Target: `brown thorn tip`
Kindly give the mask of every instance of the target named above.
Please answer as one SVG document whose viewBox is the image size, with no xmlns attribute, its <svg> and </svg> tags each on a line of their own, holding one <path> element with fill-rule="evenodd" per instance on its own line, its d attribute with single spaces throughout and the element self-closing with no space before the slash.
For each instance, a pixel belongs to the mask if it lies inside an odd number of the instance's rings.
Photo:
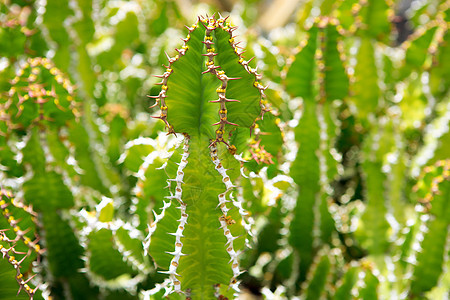
<svg viewBox="0 0 450 300">
<path fill-rule="evenodd" d="M 225 123 L 231 125 L 235 126 L 239 126 L 240 125 L 227 121 L 225 121 Z"/>
</svg>

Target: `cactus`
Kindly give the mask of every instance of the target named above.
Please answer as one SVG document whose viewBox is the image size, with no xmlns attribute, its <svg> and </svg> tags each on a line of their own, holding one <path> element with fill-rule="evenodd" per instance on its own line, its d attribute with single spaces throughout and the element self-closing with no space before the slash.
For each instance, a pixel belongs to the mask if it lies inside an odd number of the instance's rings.
<svg viewBox="0 0 450 300">
<path fill-rule="evenodd" d="M 449 3 L 416 2 L 409 7 L 386 0 L 304 1 L 295 6 L 270 6 L 271 1 L 215 1 L 109 1 L 71 0 L 23 1 L 3 0 L 0 11 L 0 298 L 31 299 L 230 299 L 254 294 L 270 299 L 448 299 L 448 227 L 450 119 L 448 77 Z M 187 30 L 182 26 L 196 14 L 220 10 L 211 17 L 201 17 Z"/>
<path fill-rule="evenodd" d="M 239 266 L 239 253 L 243 250 L 248 231 L 245 221 L 247 213 L 236 198 L 236 182 L 241 160 L 235 153 L 245 151 L 247 146 L 239 140 L 241 135 L 248 135 L 255 126 L 256 119 L 261 118 L 266 109 L 262 99 L 264 95 L 259 75 L 242 57 L 232 33 L 235 29 L 226 19 L 213 17 L 199 18 L 197 23 L 188 28 L 189 33 L 182 48 L 177 50 L 179 54 L 169 60 L 166 72 L 162 75 L 161 92 L 155 98 L 161 109 L 159 118 L 165 123 L 169 133 L 182 133 L 184 137 L 179 150 L 174 151 L 166 168 L 169 175 L 168 184 L 170 191 L 161 213 L 155 215 L 155 220 L 150 225 L 150 233 L 148 237 L 148 250 L 161 272 L 169 274 L 171 283 L 167 291 L 183 292 L 193 298 L 209 298 L 218 293 L 225 293 L 227 285 L 238 291 L 237 283 L 241 270 Z M 167 234 L 173 235 L 168 241 Z M 169 174 L 169 166 L 173 172 Z"/>
<path fill-rule="evenodd" d="M 329 237 L 324 239 L 327 243 L 334 225 L 329 213 L 328 208 L 326 189 L 333 179 L 328 177 L 337 163 L 328 151 L 334 145 L 327 138 L 327 127 L 334 127 L 331 108 L 333 100 L 342 99 L 346 96 L 348 87 L 348 79 L 338 51 L 339 30 L 335 19 L 322 18 L 317 20 L 314 25 L 309 31 L 309 39 L 296 56 L 286 75 L 286 82 L 287 90 L 294 96 L 303 98 L 301 119 L 295 131 L 296 141 L 299 145 L 297 156 L 291 167 L 291 176 L 299 187 L 300 191 L 290 229 L 291 233 L 290 240 L 292 245 L 300 252 L 300 281 L 304 281 L 308 269 L 312 261 L 312 257 L 318 242 L 318 235 Z M 313 83 L 316 77 L 320 87 L 315 87 Z M 321 233 L 317 233 L 316 224 L 320 224 Z M 317 149 L 321 149 L 320 153 Z"/>
<path fill-rule="evenodd" d="M 37 214 L 33 211 L 32 207 L 17 201 L 13 196 L 11 192 L 4 190 L 0 190 L 0 206 L 3 217 L 1 223 L 3 228 L 0 232 L 0 250 L 4 260 L 10 264 L 10 268 L 4 266 L 7 270 L 13 271 L 15 279 L 19 286 L 19 291 L 24 290 L 28 295 L 31 300 L 38 291 L 38 287 L 32 287 L 30 281 L 35 276 L 25 275 L 32 270 L 32 263 L 38 260 L 43 251 L 38 243 L 40 238 L 36 233 L 35 223 Z M 2 294 L 12 297 L 14 294 L 10 295 L 7 289 L 11 289 L 2 282 Z"/>
<path fill-rule="evenodd" d="M 415 188 L 419 194 L 419 200 L 423 206 L 424 212 L 427 212 L 427 220 L 424 224 L 427 228 L 426 232 L 423 232 L 423 238 L 420 245 L 421 251 L 416 255 L 417 263 L 414 268 L 412 281 L 410 287 L 410 295 L 413 297 L 420 297 L 424 292 L 428 291 L 437 284 L 438 278 L 442 272 L 446 240 L 448 235 L 448 228 L 450 223 L 449 214 L 449 180 L 450 160 L 439 161 L 433 166 L 426 168 L 425 172 Z"/>
</svg>

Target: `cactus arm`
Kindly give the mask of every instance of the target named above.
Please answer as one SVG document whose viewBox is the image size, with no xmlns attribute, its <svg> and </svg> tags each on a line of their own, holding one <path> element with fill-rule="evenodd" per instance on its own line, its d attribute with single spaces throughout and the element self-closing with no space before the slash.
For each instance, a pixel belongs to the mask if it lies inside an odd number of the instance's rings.
<svg viewBox="0 0 450 300">
<path fill-rule="evenodd" d="M 376 275 L 374 275 L 372 270 L 369 268 L 361 271 L 359 276 L 363 277 L 362 281 L 362 285 L 359 290 L 358 298 L 368 300 L 375 300 L 379 299 L 379 294 L 378 290 L 380 282 Z"/>
<path fill-rule="evenodd" d="M 12 193 L 2 189 L 0 192 L 0 211 L 2 216 L 0 216 L 0 253 L 3 259 L 0 259 L 1 268 L 0 277 L 1 277 L 0 294 L 4 297 L 8 297 L 9 293 L 13 299 L 17 294 L 21 299 L 26 293 L 32 299 L 39 288 L 33 288 L 29 281 L 31 278 L 29 273 L 33 271 L 31 263 L 37 259 L 43 251 L 38 243 L 35 225 L 36 217 L 36 213 L 32 210 L 31 206 L 25 205 L 13 197 Z M 14 281 L 18 282 L 19 292 L 17 292 L 17 286 Z M 19 295 L 21 290 L 25 291 Z"/>
<path fill-rule="evenodd" d="M 172 183 L 175 189 L 175 194 L 170 197 L 162 213 L 156 217 L 157 223 L 150 225 L 151 231 L 149 251 L 158 266 L 166 270 L 173 282 L 174 291 L 190 290 L 192 295 L 202 296 L 214 295 L 214 284 L 228 285 L 233 274 L 232 265 L 229 264 L 230 256 L 227 251 L 227 233 L 221 228 L 220 217 L 224 215 L 217 209 L 220 205 L 218 198 L 224 191 L 219 187 L 231 182 L 239 173 L 239 165 L 228 152 L 221 149 L 218 153 L 222 159 L 221 163 L 225 169 L 232 167 L 227 174 L 229 180 L 225 180 L 215 169 L 211 159 L 197 146 L 200 142 L 198 138 L 192 137 L 190 139 L 186 139 L 182 157 L 177 171 L 177 175 Z M 243 226 L 237 223 L 230 226 L 228 235 L 242 236 L 233 241 L 234 251 L 238 251 L 242 249 L 245 239 Z M 239 220 L 239 210 L 229 205 L 228 221 Z M 167 238 L 168 233 L 172 233 L 169 238 Z M 188 164 L 182 163 L 184 159 Z"/>
<path fill-rule="evenodd" d="M 315 77 L 315 69 L 314 58 L 317 45 L 318 28 L 314 27 L 309 30 L 309 39 L 304 41 L 302 46 L 289 69 L 285 79 L 286 89 L 291 95 L 298 97 L 309 98 L 314 96 L 312 83 Z"/>
<path fill-rule="evenodd" d="M 363 24 L 358 24 L 361 30 L 364 31 L 365 35 L 378 40 L 382 41 L 386 41 L 389 36 L 389 32 L 391 31 L 391 25 L 389 21 L 389 16 L 393 14 L 391 6 L 388 1 L 384 0 L 371 0 L 367 1 L 359 0 L 358 6 L 361 8 L 357 15 L 362 17 L 357 19 L 357 23 L 361 22 Z"/>
<path fill-rule="evenodd" d="M 387 126 L 378 125 L 364 141 L 361 167 L 363 175 L 363 183 L 365 195 L 367 202 L 364 212 L 362 216 L 355 235 L 359 240 L 364 248 L 368 249 L 370 254 L 379 257 L 385 253 L 389 248 L 390 242 L 388 237 L 390 226 L 386 218 L 388 211 L 385 194 L 385 187 L 387 176 L 382 170 L 383 162 L 383 158 L 390 149 L 392 140 Z M 382 265 L 378 265 L 379 269 L 383 269 Z"/>
<path fill-rule="evenodd" d="M 412 36 L 410 37 L 408 42 L 406 43 L 407 47 L 405 53 L 405 62 L 409 67 L 414 68 L 421 68 L 425 62 L 428 56 L 427 51 L 431 43 L 436 32 L 439 27 L 434 23 L 430 23 L 426 28 L 422 28 Z"/>
<path fill-rule="evenodd" d="M 5 257 L 0 260 L 0 293 L 4 299 L 10 299 L 25 300 L 32 299 L 36 291 L 27 284 L 26 284 L 29 289 L 28 295 L 24 292 L 18 293 L 18 286 L 16 281 L 16 277 L 21 277 L 24 275 L 19 271 L 18 273 L 19 268 L 14 267 L 17 262 L 14 255 L 10 255 L 6 251 L 6 254 L 3 254 L 3 250 L 8 250 L 10 247 L 6 248 L 0 249 L 0 254 Z M 26 290 L 22 286 L 20 290 Z M 11 262 L 8 261 L 12 256 Z M 12 249 L 9 253 L 13 253 Z M 21 279 L 17 279 L 19 281 Z"/>
<path fill-rule="evenodd" d="M 202 134 L 219 141 L 232 126 L 250 127 L 254 124 L 256 117 L 262 114 L 264 107 L 261 99 L 264 95 L 264 88 L 258 80 L 261 76 L 254 69 L 250 68 L 237 49 L 232 33 L 232 28 L 222 19 L 217 20 L 211 18 L 207 19 L 199 19 L 198 23 L 188 29 L 189 33 L 182 48 L 178 50 L 179 55 L 169 59 L 169 64 L 166 71 L 162 76 L 162 90 L 156 98 L 156 105 L 160 104 L 161 111 L 160 116 L 155 117 L 164 121 L 170 132 L 179 132 L 186 133 L 192 136 Z M 219 103 L 219 122 L 217 122 L 217 107 L 215 103 Z M 220 125 L 215 134 L 212 125 Z M 241 88 L 252 84 L 253 88 Z"/>
<path fill-rule="evenodd" d="M 421 169 L 426 164 L 431 164 L 439 160 L 448 158 L 448 148 L 450 145 L 450 126 L 449 128 L 450 120 L 450 100 L 446 99 L 439 103 L 436 108 L 437 114 L 438 115 L 430 124 L 426 129 L 424 135 L 424 144 L 413 159 L 412 162 L 412 173 L 417 176 Z"/>
<path fill-rule="evenodd" d="M 446 245 L 448 242 L 448 229 L 450 222 L 450 206 L 449 202 L 450 196 L 450 160 L 443 160 L 438 162 L 432 167 L 428 168 L 428 173 L 424 175 L 417 186 L 421 200 L 427 210 L 429 210 L 428 221 L 424 223 L 427 228 L 427 232 L 421 232 L 423 239 L 420 244 L 421 251 L 416 255 L 416 264 L 413 273 L 410 289 L 410 295 L 413 297 L 421 297 L 424 292 L 431 290 L 431 288 L 437 285 L 438 280 L 442 273 L 446 254 Z"/>
<path fill-rule="evenodd" d="M 290 232 L 295 234 L 290 235 L 289 241 L 299 253 L 300 257 L 300 281 L 306 280 L 306 272 L 312 262 L 312 253 L 314 237 L 313 235 L 314 221 L 314 208 L 316 200 L 316 194 L 320 191 L 319 180 L 320 182 L 319 161 L 315 151 L 320 147 L 319 126 L 316 115 L 316 103 L 314 100 L 314 95 L 312 81 L 315 76 L 315 67 L 314 60 L 317 44 L 318 29 L 314 27 L 310 29 L 309 38 L 303 48 L 299 51 L 286 76 L 286 88 L 292 95 L 303 97 L 303 109 L 302 116 L 297 127 L 295 129 L 295 138 L 300 146 L 296 157 L 291 166 L 290 175 L 299 187 L 309 187 L 300 190 L 299 197 L 294 212 L 294 218 L 290 225 Z"/>
<path fill-rule="evenodd" d="M 313 233 L 316 225 L 321 226 L 323 240 L 328 241 L 334 226 L 333 221 L 328 211 L 328 196 L 326 192 L 326 188 L 322 189 L 321 185 L 326 187 L 333 178 L 328 178 L 328 173 L 333 174 L 332 170 L 336 168 L 337 164 L 327 151 L 331 147 L 327 138 L 328 128 L 334 126 L 331 120 L 330 104 L 333 100 L 345 98 L 348 90 L 348 77 L 345 71 L 338 45 L 340 27 L 336 27 L 337 21 L 333 19 L 319 18 L 316 24 L 309 31 L 309 36 L 307 41 L 303 43 L 303 47 L 296 56 L 286 75 L 286 90 L 294 96 L 303 98 L 303 112 L 298 125 L 295 129 L 295 138 L 299 145 L 298 153 L 291 167 L 290 173 L 300 190 L 290 230 L 291 231 L 290 242 L 300 253 L 300 281 L 305 279 L 306 272 L 312 260 L 315 237 Z M 317 77 L 318 87 L 313 82 Z M 335 84 L 335 80 L 340 84 Z"/>
<path fill-rule="evenodd" d="M 87 237 L 88 244 L 87 246 L 88 268 L 91 273 L 87 275 L 91 276 L 95 275 L 105 280 L 112 280 L 124 274 L 136 275 L 136 273 L 124 260 L 122 255 L 115 247 L 113 243 L 113 233 L 105 227 L 101 229 L 92 231 Z"/>
<path fill-rule="evenodd" d="M 440 62 L 437 64 L 432 66 L 430 73 L 430 88 L 432 93 L 436 98 L 441 99 L 445 98 L 448 92 L 450 84 L 450 68 L 449 64 L 450 60 L 450 53 L 449 49 L 450 45 L 450 32 L 447 28 L 447 30 L 442 38 L 439 42 L 439 46 L 437 48 L 437 53 L 435 57 L 433 57 L 433 61 Z"/>
<path fill-rule="evenodd" d="M 176 171 L 168 178 L 170 193 L 160 214 L 155 214 L 155 222 L 150 225 L 150 233 L 147 241 L 148 249 L 160 271 L 169 275 L 170 282 L 168 292 L 174 291 L 195 298 L 207 298 L 223 296 L 232 297 L 233 289 L 237 290 L 240 271 L 238 257 L 245 244 L 248 227 L 245 221 L 246 213 L 240 202 L 235 200 L 235 181 L 240 173 L 240 160 L 234 157 L 237 147 L 231 143 L 239 139 L 254 126 L 257 118 L 262 116 L 266 108 L 262 99 L 265 89 L 259 81 L 260 75 L 250 67 L 238 51 L 232 33 L 233 29 L 224 18 L 202 18 L 192 27 L 188 28 L 189 34 L 177 56 L 169 59 L 169 64 L 161 79 L 162 90 L 156 98 L 156 105 L 160 104 L 161 112 L 157 118 L 162 119 L 170 133 L 184 133 L 184 143 L 170 159 L 166 167 Z M 245 150 L 244 143 L 240 142 L 239 149 Z"/>
<path fill-rule="evenodd" d="M 262 112 L 260 99 L 264 96 L 264 89 L 259 81 L 261 77 L 256 71 L 249 66 L 248 62 L 244 60 L 241 53 L 239 53 L 237 44 L 230 28 L 221 26 L 217 29 L 215 33 L 216 38 L 215 43 L 216 50 L 218 54 L 216 58 L 217 63 L 229 78 L 240 78 L 236 80 L 229 80 L 226 89 L 226 98 L 239 100 L 239 102 L 227 102 L 226 105 L 230 122 L 235 123 L 242 127 L 248 127 L 252 126 L 255 120 Z M 247 86 L 248 88 L 242 89 L 242 86 Z"/>
<path fill-rule="evenodd" d="M 356 58 L 357 62 L 355 67 L 354 82 L 351 88 L 353 92 L 353 96 L 350 99 L 355 105 L 358 111 L 358 116 L 361 120 L 365 120 L 370 113 L 376 111 L 378 104 L 378 100 L 380 92 L 378 82 L 377 68 L 375 62 L 374 52 L 375 50 L 371 40 L 367 38 L 361 38 L 360 44 Z"/>
<path fill-rule="evenodd" d="M 324 297 L 326 284 L 329 279 L 329 275 L 332 265 L 329 257 L 325 254 L 318 257 L 318 259 L 312 267 L 311 270 L 311 275 L 310 273 L 311 278 L 307 282 L 307 287 L 305 291 L 305 299 L 307 300 L 320 299 Z"/>
<path fill-rule="evenodd" d="M 312 255 L 314 236 L 313 237 L 314 219 L 314 209 L 316 201 L 316 195 L 320 190 L 319 181 L 320 183 L 319 160 L 315 152 L 320 146 L 319 129 L 319 125 L 316 116 L 316 103 L 309 101 L 304 103 L 304 108 L 302 117 L 296 129 L 296 138 L 301 145 L 298 153 L 292 165 L 290 173 L 295 182 L 300 186 L 300 188 L 304 187 L 300 192 L 297 204 L 294 210 L 295 216 L 290 225 L 290 243 L 299 251 L 301 259 L 300 264 L 300 269 L 304 277 L 307 269 L 312 262 Z"/>
<path fill-rule="evenodd" d="M 351 291 L 356 282 L 358 278 L 358 268 L 354 267 L 349 267 L 344 274 L 341 282 L 337 286 L 337 287 L 336 291 L 334 295 L 334 299 L 339 300 L 351 300 L 352 298 Z"/>
<path fill-rule="evenodd" d="M 202 56 L 204 48 L 203 42 L 205 34 L 203 26 L 197 24 L 189 29 L 189 33 L 181 50 L 179 55 L 169 59 L 169 64 L 163 76 L 161 90 L 156 104 L 160 103 L 161 111 L 159 118 L 163 120 L 169 128 L 169 132 L 175 131 L 180 132 L 185 132 L 191 135 L 198 135 L 203 134 L 210 138 L 214 137 L 214 130 L 210 125 L 215 123 L 216 108 L 214 104 L 209 102 L 216 97 L 216 89 L 219 84 L 219 80 L 213 75 L 209 73 L 202 74 L 206 57 Z"/>
<path fill-rule="evenodd" d="M 42 211 L 42 223 L 45 229 L 44 236 L 45 238 L 44 245 L 46 249 L 46 257 L 49 263 L 49 268 L 53 276 L 58 277 L 69 277 L 74 275 L 79 269 L 83 267 L 83 261 L 80 259 L 83 252 L 78 240 L 68 222 L 61 217 L 55 210 Z"/>
<path fill-rule="evenodd" d="M 197 175 L 196 178 L 191 177 L 190 184 L 186 180 L 186 202 L 188 206 L 188 212 L 192 218 L 191 226 L 186 228 L 185 241 L 186 253 L 192 253 L 183 259 L 184 267 L 191 272 L 196 272 L 190 275 L 183 276 L 187 286 L 192 284 L 194 289 L 191 293 L 196 294 L 195 287 L 199 284 L 199 289 L 212 291 L 211 287 L 215 284 L 229 285 L 234 283 L 232 279 L 233 274 L 232 270 L 233 266 L 229 264 L 230 258 L 227 243 L 225 231 L 220 229 L 223 215 L 219 209 L 220 205 L 218 199 L 224 191 L 223 186 L 228 190 L 239 173 L 238 164 L 234 159 L 230 159 L 230 153 L 221 148 L 218 156 L 222 158 L 222 164 L 225 169 L 229 169 L 227 180 L 211 167 L 215 167 L 205 153 L 191 151 L 196 160 L 185 173 L 193 172 L 193 168 L 200 166 L 200 160 L 204 161 L 203 165 L 205 174 L 203 178 Z M 239 215 L 236 208 L 232 208 L 228 214 L 231 218 L 227 222 L 236 222 L 229 226 L 230 232 L 233 236 L 241 236 L 233 242 L 234 251 L 240 251 L 244 245 L 244 231 L 241 224 L 237 222 Z M 204 180 L 203 184 L 199 181 Z"/>
<path fill-rule="evenodd" d="M 320 49 L 322 54 L 321 59 L 323 63 L 322 67 L 319 68 L 324 80 L 321 84 L 321 88 L 328 101 L 336 99 L 340 99 L 342 100 L 348 95 L 349 83 L 348 75 L 343 62 L 345 61 L 342 42 L 341 40 L 344 33 L 342 26 L 338 23 L 336 19 L 331 19 L 321 27 L 324 29 L 319 33 L 320 42 Z"/>
</svg>

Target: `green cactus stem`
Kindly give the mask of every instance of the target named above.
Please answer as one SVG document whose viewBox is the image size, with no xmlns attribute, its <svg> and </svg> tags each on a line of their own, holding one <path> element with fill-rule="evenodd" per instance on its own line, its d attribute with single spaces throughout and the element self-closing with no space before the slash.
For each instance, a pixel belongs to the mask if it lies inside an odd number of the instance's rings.
<svg viewBox="0 0 450 300">
<path fill-rule="evenodd" d="M 33 288 L 29 282 L 35 275 L 31 276 L 28 274 L 31 269 L 31 262 L 37 259 L 43 251 L 38 243 L 40 239 L 33 236 L 35 234 L 34 225 L 36 214 L 31 207 L 20 202 L 14 198 L 11 192 L 1 189 L 0 192 L 0 210 L 9 227 L 4 226 L 4 221 L 0 221 L 1 228 L 6 228 L 0 230 L 0 252 L 4 260 L 8 262 L 15 270 L 15 278 L 19 286 L 18 295 L 22 289 L 32 300 L 38 289 L 38 287 Z M 0 292 L 5 293 L 2 286 Z"/>
<path fill-rule="evenodd" d="M 166 294 L 173 292 L 182 293 L 195 299 L 206 299 L 223 296 L 231 297 L 234 290 L 238 290 L 238 277 L 242 272 L 239 265 L 239 255 L 244 248 L 249 230 L 245 209 L 234 196 L 242 158 L 235 153 L 248 151 L 248 144 L 240 141 L 247 140 L 258 119 L 268 110 L 267 103 L 263 100 L 265 88 L 260 83 L 261 76 L 244 60 L 232 33 L 236 29 L 224 18 L 199 17 L 198 23 L 188 28 L 189 33 L 176 57 L 168 57 L 169 63 L 164 74 L 160 76 L 161 93 L 154 97 L 161 110 L 160 115 L 155 117 L 162 120 L 168 129 L 169 134 L 183 133 L 182 146 L 177 149 L 164 167 L 168 176 L 169 192 L 159 214 L 155 213 L 154 221 L 149 226 L 149 234 L 145 244 L 161 273 L 169 274 L 169 282 L 166 286 Z"/>
</svg>

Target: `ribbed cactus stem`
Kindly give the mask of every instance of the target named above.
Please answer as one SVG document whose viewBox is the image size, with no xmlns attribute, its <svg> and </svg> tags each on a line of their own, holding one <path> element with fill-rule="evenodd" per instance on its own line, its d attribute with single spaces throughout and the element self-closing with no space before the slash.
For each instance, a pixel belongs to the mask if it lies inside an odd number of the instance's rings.
<svg viewBox="0 0 450 300">
<path fill-rule="evenodd" d="M 183 152 L 181 160 L 178 165 L 177 174 L 175 179 L 168 179 L 171 181 L 176 181 L 175 195 L 167 197 L 168 198 L 176 199 L 180 204 L 181 217 L 178 221 L 179 223 L 177 229 L 175 233 L 169 233 L 175 236 L 175 250 L 172 252 L 166 252 L 174 256 L 171 261 L 168 271 L 159 271 L 162 273 L 168 274 L 173 286 L 173 291 L 178 293 L 182 293 L 181 287 L 181 283 L 176 276 L 181 276 L 177 272 L 177 270 L 181 256 L 186 255 L 182 253 L 183 244 L 181 240 L 183 236 L 183 232 L 187 223 L 188 215 L 186 212 L 186 205 L 182 199 L 182 187 L 184 175 L 184 169 L 188 163 L 189 151 L 189 138 L 190 137 L 186 136 L 183 147 Z"/>
<path fill-rule="evenodd" d="M 226 191 L 218 195 L 219 202 L 219 206 L 221 210 L 223 215 L 219 219 L 222 228 L 225 236 L 227 240 L 226 245 L 226 249 L 230 257 L 231 267 L 233 272 L 233 276 L 230 281 L 230 286 L 234 288 L 237 291 L 239 291 L 238 285 L 237 278 L 241 273 L 239 269 L 239 258 L 238 260 L 239 253 L 236 252 L 233 246 L 233 241 L 238 237 L 233 236 L 228 228 L 229 225 L 233 225 L 236 221 L 229 216 L 227 216 L 229 209 L 226 204 L 226 203 L 231 201 L 226 199 L 226 193 L 230 191 L 234 186 L 226 172 L 217 155 L 217 149 L 214 143 L 211 147 L 211 157 L 216 169 L 222 177 L 222 181 L 226 186 Z"/>
<path fill-rule="evenodd" d="M 168 88 L 168 82 L 169 76 L 173 73 L 172 64 L 178 60 L 180 56 L 184 56 L 188 48 L 187 43 L 190 38 L 189 33 L 186 38 L 182 40 L 185 42 L 181 49 L 175 49 L 180 54 L 173 57 L 171 57 L 166 53 L 168 60 L 168 66 L 166 66 L 166 71 L 161 75 L 155 75 L 155 77 L 162 78 L 162 81 L 157 85 L 161 85 L 161 89 L 160 93 L 156 96 L 148 96 L 157 100 L 154 105 L 150 106 L 150 108 L 160 105 L 161 112 L 159 116 L 152 116 L 153 118 L 160 119 L 165 123 L 169 134 L 171 133 L 175 134 L 173 127 L 167 120 L 168 109 L 165 100 Z M 192 28 L 188 27 L 190 34 L 198 26 L 194 24 Z"/>
<path fill-rule="evenodd" d="M 166 209 L 167 209 L 171 206 L 172 202 L 171 201 L 165 202 L 164 200 L 163 205 L 162 209 L 161 207 L 162 213 L 158 214 L 153 210 L 154 217 L 154 221 L 148 225 L 148 230 L 149 232 L 143 244 L 144 244 L 144 253 L 146 256 L 150 245 L 152 235 L 156 229 L 156 226 L 159 221 L 162 220 L 165 214 Z"/>
<path fill-rule="evenodd" d="M 25 235 L 30 229 L 22 229 L 19 225 L 20 219 L 16 219 L 13 214 L 11 210 L 8 208 L 10 205 L 23 210 L 32 216 L 32 220 L 35 221 L 35 217 L 38 215 L 34 212 L 31 206 L 19 202 L 14 198 L 12 193 L 8 191 L 0 190 L 0 209 L 2 212 L 2 214 L 7 221 L 9 225 L 13 230 L 16 236 L 14 240 L 15 243 L 20 240 L 33 252 L 36 252 L 39 256 L 43 251 L 38 243 L 39 239 L 32 240 Z"/>
<path fill-rule="evenodd" d="M 184 175 L 183 171 L 186 166 L 188 162 L 187 160 L 189 156 L 189 143 L 188 145 L 189 139 L 190 138 L 186 137 L 185 142 L 183 146 L 183 152 L 181 160 L 178 166 L 176 177 L 176 178 L 172 179 L 168 179 L 168 181 L 174 181 L 176 182 L 175 195 L 166 197 L 166 198 L 171 199 L 176 199 L 179 203 L 183 205 L 184 203 L 181 198 L 182 194 L 182 187 Z"/>
<path fill-rule="evenodd" d="M 249 215 L 247 211 L 243 208 L 242 203 L 242 201 L 236 200 L 231 192 L 229 196 L 230 197 L 232 204 L 237 208 L 242 219 L 242 221 L 241 222 L 244 228 L 249 235 L 252 236 L 251 230 L 251 226 L 249 222 L 247 222 L 247 216 Z"/>
</svg>

